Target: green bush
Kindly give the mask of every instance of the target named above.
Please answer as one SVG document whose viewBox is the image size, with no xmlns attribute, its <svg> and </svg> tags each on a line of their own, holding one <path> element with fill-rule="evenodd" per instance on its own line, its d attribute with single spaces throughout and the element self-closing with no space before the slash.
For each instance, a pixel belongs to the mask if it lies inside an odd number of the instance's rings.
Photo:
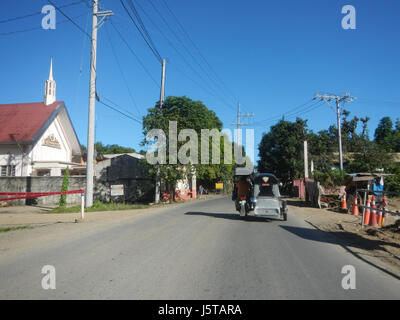
<svg viewBox="0 0 400 320">
<path fill-rule="evenodd" d="M 319 170 L 314 171 L 314 180 L 318 181 L 319 182 L 325 187 L 332 187 L 346 185 L 348 184 L 348 176 L 346 172 L 335 169 L 326 172 L 318 171 Z"/>
<path fill-rule="evenodd" d="M 69 183 L 69 170 L 67 167 L 64 174 L 63 181 L 61 191 L 62 192 L 68 191 Z M 60 197 L 59 207 L 66 207 L 66 195 L 64 194 L 63 193 Z"/>
<path fill-rule="evenodd" d="M 390 176 L 385 177 L 385 191 L 394 192 L 400 192 L 400 173 L 397 173 L 396 175 Z"/>
</svg>

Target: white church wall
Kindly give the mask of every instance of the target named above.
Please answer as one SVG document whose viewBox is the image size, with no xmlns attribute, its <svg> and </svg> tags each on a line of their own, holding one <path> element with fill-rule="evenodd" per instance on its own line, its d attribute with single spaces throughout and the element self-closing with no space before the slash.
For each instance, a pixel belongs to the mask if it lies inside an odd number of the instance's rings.
<svg viewBox="0 0 400 320">
<path fill-rule="evenodd" d="M 0 145 L 0 170 L 2 166 L 15 165 L 15 175 L 17 176 L 21 176 L 22 162 L 22 153 L 18 147 L 16 146 Z M 0 174 L 1 176 L 1 171 Z"/>
<path fill-rule="evenodd" d="M 35 145 L 32 151 L 32 162 L 41 161 L 48 161 L 71 162 L 72 158 L 70 148 L 67 142 L 63 131 L 59 121 L 58 116 L 51 124 Z"/>
</svg>

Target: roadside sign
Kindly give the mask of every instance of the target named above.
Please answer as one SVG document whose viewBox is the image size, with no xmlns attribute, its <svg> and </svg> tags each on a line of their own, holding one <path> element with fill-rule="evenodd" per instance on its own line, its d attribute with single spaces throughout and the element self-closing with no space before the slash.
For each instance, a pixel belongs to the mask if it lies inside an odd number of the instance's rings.
<svg viewBox="0 0 400 320">
<path fill-rule="evenodd" d="M 124 194 L 124 185 L 111 185 L 110 189 L 111 191 L 111 196 L 123 196 Z"/>
<path fill-rule="evenodd" d="M 224 184 L 222 183 L 216 183 L 215 187 L 217 188 L 215 189 L 223 189 Z"/>
</svg>

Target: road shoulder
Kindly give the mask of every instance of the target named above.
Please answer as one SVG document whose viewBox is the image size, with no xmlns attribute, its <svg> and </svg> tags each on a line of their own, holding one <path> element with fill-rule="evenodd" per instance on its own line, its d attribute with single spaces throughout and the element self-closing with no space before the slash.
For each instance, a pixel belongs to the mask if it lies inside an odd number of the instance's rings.
<svg viewBox="0 0 400 320">
<path fill-rule="evenodd" d="M 86 213 L 84 221 L 80 220 L 80 214 L 74 213 L 67 213 L 63 214 L 57 213 L 52 214 L 42 213 L 36 209 L 34 213 L 24 211 L 23 213 L 4 213 L 0 214 L 0 227 L 5 228 L 12 228 L 16 231 L 0 232 L 0 260 L 4 260 L 12 257 L 16 257 L 20 254 L 51 247 L 60 242 L 78 238 L 85 234 L 95 233 L 105 229 L 120 225 L 125 221 L 154 214 L 161 214 L 166 211 L 173 210 L 178 206 L 182 207 L 205 201 L 211 201 L 222 197 L 210 195 L 209 196 L 184 202 L 151 207 L 143 209 L 116 211 L 108 211 L 90 212 Z"/>
<path fill-rule="evenodd" d="M 341 246 L 350 253 L 369 264 L 400 280 L 400 233 L 398 227 L 376 228 L 372 228 L 367 226 L 361 227 L 361 217 L 343 213 L 335 212 L 325 209 L 306 207 L 304 202 L 298 200 L 288 199 L 290 213 L 302 219 L 314 228 L 328 233 L 334 236 L 337 241 L 337 244 Z"/>
</svg>

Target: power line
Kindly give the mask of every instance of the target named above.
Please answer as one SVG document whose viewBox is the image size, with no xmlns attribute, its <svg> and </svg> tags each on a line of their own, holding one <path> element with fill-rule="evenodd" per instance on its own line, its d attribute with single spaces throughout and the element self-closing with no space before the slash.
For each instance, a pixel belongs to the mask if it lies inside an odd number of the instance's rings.
<svg viewBox="0 0 400 320">
<path fill-rule="evenodd" d="M 82 33 L 86 34 L 89 38 L 90 40 L 91 38 L 91 36 L 76 23 L 67 15 L 60 9 L 62 7 L 57 7 L 51 0 L 47 0 L 50 4 L 54 6 L 58 11 L 79 29 Z"/>
<path fill-rule="evenodd" d="M 128 0 L 128 3 L 138 22 L 142 30 L 145 34 L 147 38 L 152 46 L 156 51 L 160 59 L 161 57 L 161 56 L 156 48 L 156 47 L 143 21 L 132 0 Z"/>
<path fill-rule="evenodd" d="M 42 30 L 44 29 L 41 27 L 35 27 L 33 28 L 32 28 L 20 30 L 13 31 L 0 33 L 0 36 L 5 36 L 22 33 L 33 31 Z M 61 24 L 68 22 L 70 21 L 66 19 L 56 23 Z M 87 14 L 85 13 L 79 15 L 74 17 L 74 19 L 80 18 L 81 17 Z"/>
<path fill-rule="evenodd" d="M 86 30 L 84 30 L 71 18 L 60 9 L 60 7 L 58 7 L 51 2 L 51 0 L 46 0 L 51 4 L 63 15 L 76 27 L 84 34 L 88 36 L 88 37 L 91 41 L 91 46 L 92 46 L 91 50 L 95 52 L 96 50 L 93 45 L 92 36 L 87 33 Z M 96 72 L 96 69 L 94 65 L 93 67 L 95 72 Z"/>
<path fill-rule="evenodd" d="M 269 122 L 272 120 L 275 120 L 281 118 L 285 116 L 289 116 L 293 114 L 296 114 L 304 110 L 302 108 L 306 106 L 306 109 L 311 106 L 307 106 L 309 104 L 314 100 L 311 99 L 306 102 L 294 108 L 290 109 L 284 113 L 279 115 L 274 116 L 261 120 L 257 121 L 256 124 L 260 123 Z M 316 103 L 312 104 L 315 105 Z"/>
<path fill-rule="evenodd" d="M 84 62 L 83 57 L 84 59 L 84 54 L 86 46 L 86 36 L 84 33 L 82 41 L 81 56 L 80 61 L 79 74 L 76 88 L 75 99 L 75 104 L 77 104 L 78 100 L 78 94 L 80 86 L 82 74 L 82 71 Z M 90 11 L 88 10 L 87 14 L 85 30 L 87 31 L 89 26 Z"/>
<path fill-rule="evenodd" d="M 7 20 L 2 20 L 1 19 L 0 24 L 5 23 L 22 19 L 38 15 L 42 14 L 42 12 L 40 10 L 39 12 L 35 12 L 30 14 L 25 15 L 12 18 L 6 19 Z M 84 0 L 82 0 L 72 3 L 60 6 L 59 8 L 64 8 L 76 5 L 85 2 Z"/>
<path fill-rule="evenodd" d="M 124 9 L 129 16 L 131 20 L 148 46 L 153 53 L 157 60 L 161 63 L 162 63 L 162 59 L 160 54 L 156 48 L 155 48 L 154 44 L 151 39 L 152 38 L 147 39 L 143 32 L 131 15 L 125 5 L 123 1 L 124 0 L 120 0 L 120 2 L 122 5 Z M 153 43 L 153 47 L 149 42 Z"/>
<path fill-rule="evenodd" d="M 130 111 L 127 109 L 122 107 L 118 104 L 110 99 L 104 96 L 101 97 L 109 102 L 108 103 L 114 104 L 113 105 L 117 108 L 118 108 L 123 111 L 127 113 L 134 118 L 138 119 L 139 121 L 139 118 Z"/>
<path fill-rule="evenodd" d="M 325 102 L 331 107 L 332 106 L 328 103 L 332 100 L 335 100 L 336 104 L 337 125 L 338 129 L 339 148 L 339 152 L 340 170 L 343 170 L 343 158 L 342 145 L 341 126 L 341 122 L 340 103 L 342 103 L 351 102 L 355 100 L 355 97 L 351 97 L 349 93 L 347 93 L 343 96 L 342 97 L 331 94 L 332 95 L 323 94 L 322 96 L 317 93 L 313 99 L 316 100 L 314 99 L 320 98 L 320 102 L 324 101 Z"/>
<path fill-rule="evenodd" d="M 198 61 L 190 51 L 181 39 L 177 34 L 171 27 L 168 22 L 157 8 L 152 1 L 153 0 L 149 0 L 149 3 L 161 18 L 167 27 L 174 36 L 193 60 L 199 67 L 208 78 L 209 79 L 221 89 L 221 88 L 219 84 L 214 80 Z M 172 45 L 171 41 L 169 41 L 170 43 L 174 48 L 181 56 L 184 60 L 194 72 L 198 75 L 201 80 L 208 84 L 208 81 L 205 81 L 201 75 L 196 71 L 184 57 L 176 48 L 176 47 Z M 233 98 L 229 95 L 227 95 L 221 90 L 221 93 L 230 99 Z M 223 95 L 221 95 L 220 99 L 225 101 L 225 98 L 221 99 Z M 229 107 L 233 109 L 230 105 L 228 102 Z"/>
<path fill-rule="evenodd" d="M 140 64 L 144 70 L 153 81 L 159 89 L 160 85 L 158 83 L 151 74 L 144 64 L 137 55 L 134 51 L 129 44 L 122 35 L 120 31 L 115 26 L 111 20 L 111 24 L 121 39 L 125 44 L 134 57 L 135 57 Z"/>
<path fill-rule="evenodd" d="M 160 33 L 166 40 L 169 44 L 175 51 L 183 60 L 190 69 L 205 83 L 209 86 L 209 90 L 204 88 L 206 87 L 200 86 L 212 95 L 224 102 L 224 104 L 230 108 L 231 109 L 236 111 L 236 108 L 232 107 L 232 105 L 226 102 L 225 99 L 214 92 L 208 81 L 205 81 L 205 80 L 197 70 L 193 68 L 193 67 L 183 54 L 178 50 L 172 42 L 165 34 L 157 24 L 151 18 L 140 4 L 138 2 L 138 5 L 149 20 Z M 191 80 L 197 84 L 197 82 L 195 81 L 190 77 L 182 71 L 177 68 L 178 72 L 179 71 Z"/>
<path fill-rule="evenodd" d="M 112 43 L 111 38 L 108 31 L 108 28 L 106 28 L 106 30 L 107 38 L 110 44 L 112 51 L 122 78 L 126 87 L 128 91 L 128 93 L 132 101 L 132 102 L 136 109 L 139 115 L 140 116 L 141 116 L 140 112 L 134 99 L 131 91 L 129 87 L 125 76 L 122 70 L 122 68 L 117 55 L 114 47 Z"/>
<path fill-rule="evenodd" d="M 320 100 L 310 105 L 303 109 L 288 113 L 284 113 L 280 115 L 275 116 L 265 120 L 256 122 L 254 125 L 256 127 L 261 127 L 268 123 L 281 119 L 290 119 L 292 118 L 301 116 L 310 112 L 322 106 L 323 105 Z"/>
<path fill-rule="evenodd" d="M 131 120 L 132 120 L 140 124 L 142 124 L 143 123 L 139 120 L 133 117 L 110 105 L 101 100 L 99 96 L 97 95 L 96 94 L 96 99 L 99 103 L 120 114 Z M 107 99 L 107 100 L 111 101 L 108 99 Z M 114 101 L 113 104 L 115 104 Z"/>
<path fill-rule="evenodd" d="M 220 83 L 224 86 L 226 90 L 230 92 L 230 93 L 234 98 L 236 102 L 238 100 L 236 96 L 233 92 L 226 84 L 222 79 L 215 71 L 207 60 L 201 52 L 197 45 L 194 42 L 177 17 L 170 8 L 165 0 L 162 0 L 162 1 L 169 12 L 176 22 L 179 27 L 183 32 L 187 38 L 191 43 L 198 53 L 199 55 L 214 75 L 216 79 L 220 81 Z"/>
<path fill-rule="evenodd" d="M 161 18 L 167 27 L 174 36 L 178 41 L 193 60 L 199 67 L 204 73 L 208 78 L 211 81 L 215 84 L 221 89 L 220 85 L 214 80 L 198 61 L 179 36 L 173 29 L 168 22 L 154 4 L 152 0 L 148 1 L 153 8 Z M 229 95 L 226 95 L 223 91 L 221 91 L 228 99 L 233 98 Z"/>
<path fill-rule="evenodd" d="M 316 102 L 318 103 L 313 104 L 304 110 L 299 112 L 300 113 L 295 113 L 287 117 L 288 119 L 291 118 L 301 116 L 315 110 L 323 105 L 324 104 L 320 103 Z"/>
</svg>

